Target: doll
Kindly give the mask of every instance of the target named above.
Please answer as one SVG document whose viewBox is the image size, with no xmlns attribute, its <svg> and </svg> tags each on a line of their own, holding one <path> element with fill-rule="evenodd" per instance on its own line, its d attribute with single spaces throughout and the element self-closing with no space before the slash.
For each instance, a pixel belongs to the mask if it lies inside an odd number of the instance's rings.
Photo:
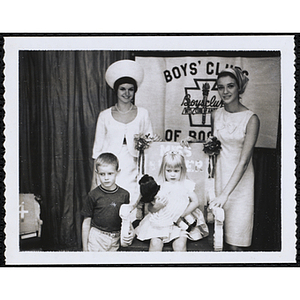
<svg viewBox="0 0 300 300">
<path fill-rule="evenodd" d="M 157 195 L 160 190 L 160 185 L 157 184 L 153 177 L 148 175 L 149 174 L 145 174 L 139 181 L 141 198 L 140 197 L 140 202 L 144 203 L 142 204 L 150 203 L 150 205 L 155 203 L 156 199 L 160 197 L 163 197 L 163 195 Z M 173 224 L 175 225 L 188 232 L 189 232 L 196 226 L 197 222 L 196 218 L 191 214 L 179 219 Z"/>
</svg>

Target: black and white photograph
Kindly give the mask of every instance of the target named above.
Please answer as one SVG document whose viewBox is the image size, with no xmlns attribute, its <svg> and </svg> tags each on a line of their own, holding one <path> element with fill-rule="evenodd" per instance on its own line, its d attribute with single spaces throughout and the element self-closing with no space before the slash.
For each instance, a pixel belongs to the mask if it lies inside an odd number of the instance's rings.
<svg viewBox="0 0 300 300">
<path fill-rule="evenodd" d="M 5 256 L 7 265 L 95 265 L 200 265 L 296 263 L 295 143 L 294 86 L 294 35 L 127 35 L 104 35 L 89 37 L 5 37 L 5 147 L 6 249 Z"/>
</svg>

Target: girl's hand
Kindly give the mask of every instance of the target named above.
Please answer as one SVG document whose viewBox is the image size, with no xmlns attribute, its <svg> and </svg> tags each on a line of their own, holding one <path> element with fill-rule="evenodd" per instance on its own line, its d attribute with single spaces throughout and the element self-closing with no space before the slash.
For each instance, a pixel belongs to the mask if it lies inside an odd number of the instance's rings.
<svg viewBox="0 0 300 300">
<path fill-rule="evenodd" d="M 212 200 L 212 201 L 209 202 L 209 208 L 217 207 L 221 207 L 222 208 L 227 201 L 228 200 L 228 196 L 226 195 L 220 194 L 222 195 L 220 195 Z"/>
<path fill-rule="evenodd" d="M 181 140 L 180 144 L 183 148 L 184 147 L 190 148 L 189 143 L 191 142 L 195 142 L 198 140 L 192 137 L 188 136 L 188 137 L 182 140 Z"/>
<path fill-rule="evenodd" d="M 151 209 L 150 210 L 150 212 L 154 213 L 165 207 L 167 203 L 167 199 L 165 198 L 161 198 L 157 197 L 154 204 L 153 204 Z M 150 208 L 150 204 L 149 207 Z"/>
<path fill-rule="evenodd" d="M 156 203 L 158 203 L 161 204 L 164 208 L 167 204 L 167 198 L 165 197 L 156 197 L 155 202 Z"/>
<path fill-rule="evenodd" d="M 182 217 L 181 216 L 176 220 L 177 221 L 173 223 L 177 226 L 179 226 L 180 222 L 182 221 Z"/>
</svg>

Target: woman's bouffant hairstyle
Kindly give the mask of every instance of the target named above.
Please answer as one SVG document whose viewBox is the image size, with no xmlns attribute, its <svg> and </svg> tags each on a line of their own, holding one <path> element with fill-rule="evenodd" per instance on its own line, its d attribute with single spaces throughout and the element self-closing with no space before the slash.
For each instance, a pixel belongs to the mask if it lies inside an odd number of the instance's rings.
<svg viewBox="0 0 300 300">
<path fill-rule="evenodd" d="M 134 92 L 138 91 L 137 90 L 137 84 L 135 80 L 133 78 L 129 77 L 122 77 L 118 79 L 117 79 L 114 84 L 114 88 L 113 88 L 116 94 L 118 90 L 118 89 L 121 84 L 125 84 L 125 83 L 129 84 L 133 84 L 134 88 Z"/>
<path fill-rule="evenodd" d="M 165 171 L 167 167 L 176 168 L 181 168 L 181 172 L 180 181 L 183 181 L 185 178 L 186 180 L 187 170 L 184 156 L 178 152 L 176 151 L 168 151 L 163 156 L 159 172 L 159 176 L 164 182 L 166 181 L 165 172 Z"/>
<path fill-rule="evenodd" d="M 95 169 L 96 167 L 96 173 L 97 171 L 99 166 L 108 165 L 113 165 L 118 172 L 119 168 L 119 161 L 117 157 L 112 153 L 109 153 L 108 152 L 100 154 L 96 160 Z"/>
</svg>

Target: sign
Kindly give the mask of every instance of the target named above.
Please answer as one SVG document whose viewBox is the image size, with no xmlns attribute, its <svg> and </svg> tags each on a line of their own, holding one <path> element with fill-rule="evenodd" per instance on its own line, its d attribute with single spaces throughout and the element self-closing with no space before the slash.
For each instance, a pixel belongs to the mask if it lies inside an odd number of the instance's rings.
<svg viewBox="0 0 300 300">
<path fill-rule="evenodd" d="M 266 50 L 266 55 L 262 57 L 252 57 L 222 57 L 214 56 L 184 57 L 136 57 L 136 61 L 142 65 L 145 71 L 144 80 L 137 92 L 136 99 L 136 104 L 149 110 L 154 132 L 169 142 L 178 142 L 189 135 L 204 142 L 211 134 L 211 112 L 217 109 L 223 105 L 217 90 L 216 80 L 220 71 L 227 68 L 236 66 L 240 67 L 249 78 L 249 82 L 245 92 L 242 96 L 241 103 L 258 115 L 260 122 L 260 130 L 256 147 L 276 148 L 279 113 L 281 80 L 280 75 L 280 57 L 270 54 L 269 58 Z"/>
</svg>

